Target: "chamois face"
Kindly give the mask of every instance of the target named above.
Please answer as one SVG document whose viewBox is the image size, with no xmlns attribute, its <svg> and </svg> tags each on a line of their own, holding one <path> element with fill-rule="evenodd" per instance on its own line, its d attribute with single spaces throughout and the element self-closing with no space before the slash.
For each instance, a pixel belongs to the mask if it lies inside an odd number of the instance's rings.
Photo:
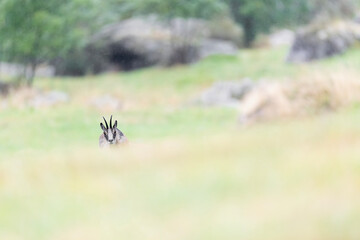
<svg viewBox="0 0 360 240">
<path fill-rule="evenodd" d="M 116 142 L 116 136 L 117 132 L 116 130 L 117 126 L 117 122 L 116 120 L 113 126 L 112 123 L 112 117 L 111 115 L 110 122 L 110 129 L 105 119 L 104 117 L 104 119 L 106 126 L 102 123 L 100 123 L 101 128 L 103 131 L 104 136 L 107 141 L 111 144 L 117 143 Z"/>
</svg>

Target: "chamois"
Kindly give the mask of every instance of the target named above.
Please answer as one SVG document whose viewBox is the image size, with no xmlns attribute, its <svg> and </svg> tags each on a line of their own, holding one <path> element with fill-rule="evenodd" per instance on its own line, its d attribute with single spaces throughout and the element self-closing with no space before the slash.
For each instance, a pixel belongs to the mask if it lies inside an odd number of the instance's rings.
<svg viewBox="0 0 360 240">
<path fill-rule="evenodd" d="M 109 127 L 107 122 L 104 117 L 103 117 L 105 124 L 101 123 L 100 122 L 100 126 L 103 131 L 99 138 L 99 145 L 101 148 L 106 147 L 108 147 L 112 145 L 118 145 L 123 144 L 127 142 L 127 138 L 125 136 L 117 127 L 117 121 L 116 119 L 114 125 L 112 125 L 112 116 L 111 114 L 110 123 L 110 127 Z"/>
</svg>

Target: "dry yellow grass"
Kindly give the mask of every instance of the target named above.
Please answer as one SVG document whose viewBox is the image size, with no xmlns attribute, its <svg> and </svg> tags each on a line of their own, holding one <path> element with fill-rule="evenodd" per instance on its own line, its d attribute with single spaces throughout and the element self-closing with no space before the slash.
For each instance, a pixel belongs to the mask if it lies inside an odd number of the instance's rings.
<svg viewBox="0 0 360 240">
<path fill-rule="evenodd" d="M 297 67 L 283 65 L 284 52 L 253 51 L 246 51 L 235 58 L 217 58 L 189 67 L 179 67 L 169 70 L 153 69 L 126 75 L 107 75 L 87 79 L 55 79 L 37 82 L 39 87 L 46 90 L 56 89 L 68 92 L 71 98 L 69 103 L 49 109 L 6 109 L 0 111 L 0 240 L 101 240 L 134 239 L 149 240 L 204 239 L 334 240 L 356 240 L 360 238 L 359 222 L 360 218 L 360 110 L 356 104 L 358 71 L 356 67 L 356 54 L 328 63 Z M 290 86 L 307 86 L 297 96 L 310 96 L 309 100 L 329 94 L 339 112 L 330 112 L 287 120 L 277 120 L 244 127 L 236 123 L 237 113 L 231 110 L 184 107 L 183 103 L 215 80 L 239 79 L 248 76 L 252 78 L 288 79 Z M 102 112 L 86 107 L 89 98 L 109 93 L 125 101 L 124 109 L 113 114 L 130 140 L 130 145 L 120 149 L 99 150 L 97 146 Z M 320 86 L 312 89 L 312 80 Z M 339 62 L 350 67 L 341 69 Z"/>
<path fill-rule="evenodd" d="M 1 240 L 10 235 L 18 239 L 132 239 L 327 239 L 357 239 L 360 235 L 357 224 L 360 219 L 360 177 L 359 172 L 360 146 L 360 129 L 356 123 L 360 116 L 345 112 L 341 114 L 298 122 L 273 123 L 256 127 L 233 129 L 214 135 L 195 136 L 190 140 L 186 138 L 169 138 L 157 141 L 134 141 L 126 148 L 101 151 L 93 148 L 72 149 L 68 152 L 63 152 L 59 149 L 32 157 L 28 153 L 0 163 L 1 214 L 0 221 L 6 228 L 0 231 Z"/>
<path fill-rule="evenodd" d="M 342 108 L 357 105 L 360 101 L 360 89 L 359 72 L 349 69 L 337 69 L 336 71 L 328 73 L 320 70 L 304 73 L 297 80 L 289 81 L 270 81 L 261 83 L 247 95 L 241 104 L 240 108 L 244 119 L 249 122 L 269 120 L 274 119 L 294 117 L 301 117 L 316 114 L 320 114 L 329 111 L 335 111 Z"/>
</svg>

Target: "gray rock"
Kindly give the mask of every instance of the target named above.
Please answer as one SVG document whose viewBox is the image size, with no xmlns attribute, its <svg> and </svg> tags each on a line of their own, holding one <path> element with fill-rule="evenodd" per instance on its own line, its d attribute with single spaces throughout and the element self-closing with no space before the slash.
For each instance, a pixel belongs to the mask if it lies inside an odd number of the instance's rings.
<svg viewBox="0 0 360 240">
<path fill-rule="evenodd" d="M 287 62 L 300 63 L 329 57 L 343 53 L 357 41 L 360 39 L 360 25 L 350 21 L 348 22 L 339 22 L 328 24 L 329 25 L 310 26 L 297 32 L 294 42 L 287 57 Z"/>
<path fill-rule="evenodd" d="M 271 47 L 286 46 L 291 46 L 291 45 L 294 41 L 295 37 L 295 33 L 293 31 L 286 29 L 282 29 L 284 30 L 280 30 L 273 33 L 268 37 L 268 42 Z"/>
<path fill-rule="evenodd" d="M 70 99 L 68 94 L 64 92 L 58 91 L 49 91 L 51 92 L 41 93 L 40 93 L 35 96 L 31 99 L 29 100 L 28 105 L 35 108 L 51 107 L 52 106 L 63 103 L 70 101 L 68 100 Z"/>
<path fill-rule="evenodd" d="M 117 65 L 119 70 L 128 70 L 155 65 L 160 65 L 165 66 L 180 63 L 191 63 L 209 55 L 220 54 L 236 54 L 237 48 L 235 44 L 229 41 L 211 38 L 212 34 L 207 22 L 203 20 L 195 19 L 187 19 L 177 18 L 168 22 L 164 22 L 153 16 L 141 18 L 134 18 L 106 26 L 92 37 L 90 47 L 97 54 L 102 54 L 108 63 L 108 69 L 112 65 Z"/>
<path fill-rule="evenodd" d="M 106 112 L 112 112 L 121 110 L 123 106 L 121 101 L 118 99 L 112 96 L 108 95 L 104 95 L 104 96 L 97 97 L 92 99 L 90 102 L 90 106 L 93 107 L 98 110 Z"/>
<path fill-rule="evenodd" d="M 117 23 L 106 26 L 92 38 L 91 42 L 95 49 L 100 46 L 97 50 L 108 55 L 109 62 L 118 63 L 124 71 L 125 70 L 153 65 L 159 62 L 164 62 L 169 54 L 170 46 L 168 42 L 171 33 L 154 17 L 150 17 L 146 19 L 138 18 L 134 18 Z"/>
<path fill-rule="evenodd" d="M 241 81 L 229 81 L 217 82 L 213 84 L 210 88 L 204 91 L 201 95 L 196 101 L 196 103 L 205 106 L 212 106 L 235 107 L 239 107 L 239 104 L 242 98 L 253 88 L 254 84 L 250 79 L 246 79 Z"/>
<path fill-rule="evenodd" d="M 183 39 L 185 35 L 187 39 L 189 37 L 192 39 L 196 39 L 207 38 L 210 36 L 211 32 L 210 28 L 208 26 L 207 22 L 203 20 L 194 18 L 175 18 L 171 20 L 170 21 L 168 25 L 164 25 L 167 30 L 171 35 L 175 36 L 179 39 Z"/>
<path fill-rule="evenodd" d="M 198 58 L 200 59 L 213 55 L 236 55 L 238 51 L 238 49 L 235 44 L 232 43 L 228 41 L 220 40 L 210 40 L 209 39 L 202 41 L 202 42 L 199 47 L 199 54 Z"/>
</svg>

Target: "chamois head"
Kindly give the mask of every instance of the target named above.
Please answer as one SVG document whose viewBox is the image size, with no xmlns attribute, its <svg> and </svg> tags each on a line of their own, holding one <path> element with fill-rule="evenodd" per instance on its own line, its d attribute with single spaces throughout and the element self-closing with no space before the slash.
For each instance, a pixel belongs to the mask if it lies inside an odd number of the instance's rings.
<svg viewBox="0 0 360 240">
<path fill-rule="evenodd" d="M 102 123 L 100 123 L 100 126 L 103 131 L 103 136 L 105 137 L 106 141 L 110 143 L 111 144 L 115 144 L 116 142 L 117 137 L 120 137 L 116 135 L 118 134 L 117 130 L 117 119 L 114 124 L 113 126 L 112 123 L 112 116 L 111 114 L 110 123 L 110 127 L 109 127 L 107 122 L 104 117 L 103 117 L 105 124 L 105 125 Z"/>
</svg>

